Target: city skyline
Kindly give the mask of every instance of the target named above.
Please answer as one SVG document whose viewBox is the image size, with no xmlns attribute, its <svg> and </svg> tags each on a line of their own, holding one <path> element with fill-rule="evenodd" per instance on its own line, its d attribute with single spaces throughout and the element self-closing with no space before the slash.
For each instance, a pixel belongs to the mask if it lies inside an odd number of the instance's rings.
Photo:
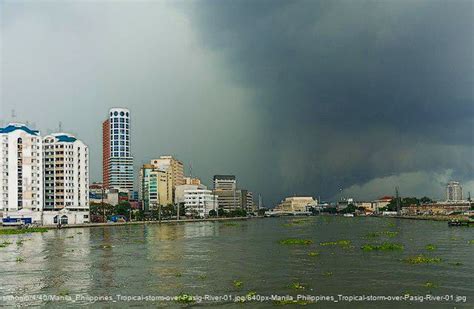
<svg viewBox="0 0 474 309">
<path fill-rule="evenodd" d="M 474 191 L 472 127 L 472 68 L 464 64 L 473 62 L 469 31 L 461 32 L 456 29 L 472 28 L 472 12 L 468 3 L 462 1 L 450 6 L 438 1 L 420 1 L 415 7 L 407 2 L 347 5 L 336 2 L 303 1 L 298 7 L 276 1 L 248 10 L 242 2 L 232 6 L 181 4 L 167 2 L 134 4 L 78 3 L 29 3 L 30 10 L 22 10 L 22 5 L 3 0 L 1 7 L 3 45 L 0 119 L 7 125 L 13 108 L 19 120 L 31 120 L 44 136 L 61 121 L 65 130 L 79 136 L 91 149 L 91 181 L 101 181 L 101 122 L 111 107 L 122 106 L 132 110 L 134 129 L 132 133 L 135 179 L 140 166 L 160 154 L 169 154 L 193 166 L 193 173 L 209 185 L 214 174 L 236 174 L 243 186 L 262 194 L 265 202 L 275 206 L 283 197 L 295 194 L 318 196 L 329 199 L 343 195 L 369 200 L 393 192 L 398 184 L 402 195 L 427 195 L 440 199 L 444 197 L 444 185 L 451 180 L 461 181 L 465 192 Z M 374 12 L 367 19 L 366 11 Z"/>
</svg>

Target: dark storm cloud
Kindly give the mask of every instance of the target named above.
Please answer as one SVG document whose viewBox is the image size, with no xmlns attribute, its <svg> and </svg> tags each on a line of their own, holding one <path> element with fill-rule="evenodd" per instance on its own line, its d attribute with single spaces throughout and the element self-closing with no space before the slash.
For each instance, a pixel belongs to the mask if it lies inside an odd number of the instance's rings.
<svg viewBox="0 0 474 309">
<path fill-rule="evenodd" d="M 256 90 L 255 109 L 264 122 L 264 130 L 271 141 L 272 157 L 280 171 L 275 176 L 285 183 L 286 193 L 323 191 L 329 196 L 343 187 L 394 174 L 409 172 L 454 169 L 453 175 L 468 180 L 472 179 L 473 173 L 472 157 L 474 112 L 473 89 L 473 1 L 275 1 L 198 1 L 190 12 L 206 45 L 210 48 L 221 52 L 236 81 Z"/>
<path fill-rule="evenodd" d="M 473 160 L 473 1 L 281 1 L 275 0 L 229 1 L 0 1 L 1 61 L 0 124 L 9 121 L 10 110 L 15 109 L 19 120 L 29 120 L 46 134 L 63 122 L 64 129 L 76 134 L 90 146 L 92 180 L 100 180 L 101 123 L 111 106 L 126 106 L 132 110 L 132 133 L 135 168 L 158 155 L 172 154 L 193 167 L 193 173 L 209 183 L 213 174 L 237 174 L 240 186 L 263 194 L 264 201 L 273 206 L 284 195 L 304 194 L 329 198 L 345 187 L 347 193 L 365 198 L 393 193 L 388 191 L 397 184 L 403 192 L 420 195 L 442 193 L 442 184 L 452 178 L 462 181 L 474 191 Z"/>
</svg>

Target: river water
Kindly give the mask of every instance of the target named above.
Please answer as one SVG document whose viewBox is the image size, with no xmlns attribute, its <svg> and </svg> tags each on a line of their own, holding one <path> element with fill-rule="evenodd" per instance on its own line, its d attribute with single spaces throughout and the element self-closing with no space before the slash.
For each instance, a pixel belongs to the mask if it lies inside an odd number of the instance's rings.
<svg viewBox="0 0 474 309">
<path fill-rule="evenodd" d="M 245 302 L 253 307 L 269 307 L 283 302 L 274 301 L 280 296 L 292 296 L 295 300 L 298 295 L 324 296 L 317 307 L 397 308 L 402 307 L 417 308 L 427 306 L 443 308 L 474 308 L 474 228 L 449 228 L 446 222 L 440 222 L 358 217 L 352 218 L 323 216 L 303 218 L 271 218 L 226 222 L 205 222 L 85 228 L 52 230 L 42 234 L 0 235 L 0 243 L 11 242 L 0 250 L 0 305 L 28 305 L 68 306 L 83 305 L 96 307 L 123 306 L 182 306 L 174 300 L 169 301 L 152 297 L 187 294 L 199 296 L 193 306 L 242 307 L 241 303 L 235 303 L 235 297 L 249 295 L 251 300 Z M 389 300 L 350 302 L 337 295 L 399 296 L 412 295 L 412 300 L 394 301 Z M 369 243 L 381 243 L 385 241 L 404 245 L 404 251 L 363 251 L 360 246 Z M 442 260 L 438 263 L 413 265 L 403 260 L 420 254 Z M 289 238 L 312 240 L 310 245 L 284 245 L 279 242 Z M 427 294 L 446 297 L 438 301 L 419 298 Z M 321 246 L 321 243 L 348 240 L 351 244 L 331 245 Z M 150 298 L 126 301 L 116 295 L 125 297 L 148 296 Z M 221 298 L 216 301 L 198 298 L 206 295 Z M 435 246 L 430 250 L 425 247 L 430 244 Z M 43 297 L 56 297 L 49 300 Z"/>
</svg>

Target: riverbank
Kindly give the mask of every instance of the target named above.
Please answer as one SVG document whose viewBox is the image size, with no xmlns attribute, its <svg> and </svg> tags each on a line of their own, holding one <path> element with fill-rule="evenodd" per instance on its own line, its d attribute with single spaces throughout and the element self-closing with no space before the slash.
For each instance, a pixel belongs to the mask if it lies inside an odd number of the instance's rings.
<svg viewBox="0 0 474 309">
<path fill-rule="evenodd" d="M 203 222 L 224 221 L 247 220 L 253 218 L 262 218 L 260 217 L 232 217 L 228 218 L 216 218 L 194 219 L 167 220 L 155 221 L 140 221 L 122 222 L 92 223 L 84 224 L 66 225 L 62 225 L 61 229 L 67 228 L 102 227 L 124 226 L 129 225 L 136 225 L 159 224 L 176 224 L 180 223 Z M 52 229 L 58 229 L 57 225 L 42 225 L 41 227 Z"/>
<path fill-rule="evenodd" d="M 390 218 L 417 220 L 421 220 L 438 221 L 442 221 L 459 220 L 463 221 L 464 220 L 468 220 L 468 216 L 444 216 L 438 215 L 440 216 L 394 216 Z"/>
</svg>

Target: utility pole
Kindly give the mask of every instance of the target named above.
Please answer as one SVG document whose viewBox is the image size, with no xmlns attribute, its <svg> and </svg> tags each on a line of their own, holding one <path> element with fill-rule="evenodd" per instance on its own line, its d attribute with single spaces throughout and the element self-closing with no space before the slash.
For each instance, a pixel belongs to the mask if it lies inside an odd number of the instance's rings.
<svg viewBox="0 0 474 309">
<path fill-rule="evenodd" d="M 104 202 L 105 189 L 103 184 L 102 183 L 101 192 L 102 190 L 101 199 L 101 203 L 103 214 L 103 222 L 106 223 L 105 207 Z"/>
</svg>

